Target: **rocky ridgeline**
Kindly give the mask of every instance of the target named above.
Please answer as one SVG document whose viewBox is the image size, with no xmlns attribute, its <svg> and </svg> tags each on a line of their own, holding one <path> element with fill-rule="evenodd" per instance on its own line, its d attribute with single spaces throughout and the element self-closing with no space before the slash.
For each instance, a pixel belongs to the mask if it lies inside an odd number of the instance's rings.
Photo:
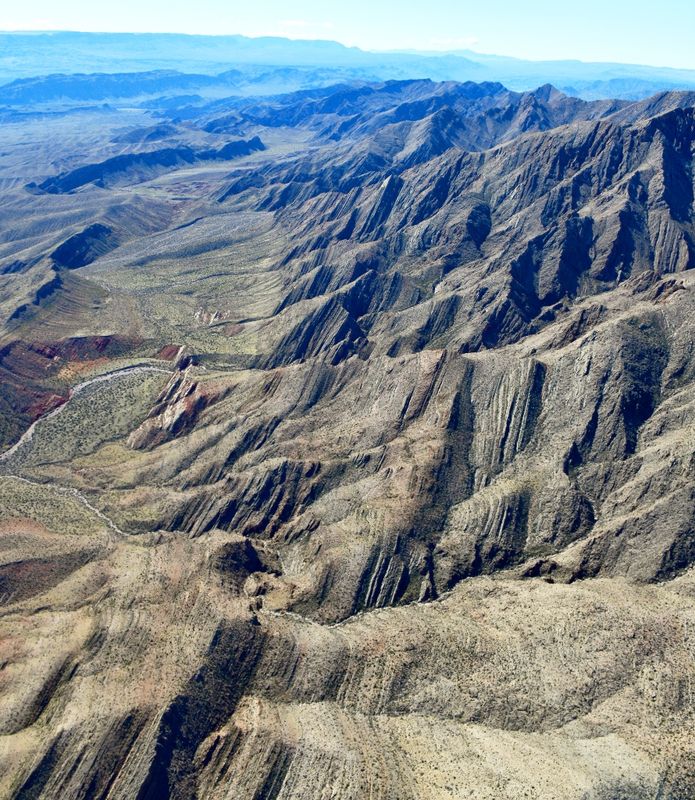
<svg viewBox="0 0 695 800">
<path fill-rule="evenodd" d="M 695 792 L 693 764 L 695 434 L 693 152 L 695 121 L 692 94 L 665 94 L 641 103 L 584 103 L 547 87 L 520 95 L 501 86 L 403 81 L 199 105 L 157 132 L 157 151 L 108 158 L 43 179 L 44 194 L 22 194 L 21 203 L 68 203 L 80 221 L 81 205 L 133 193 L 133 211 L 99 206 L 101 223 L 83 224 L 32 261 L 13 258 L 7 281 L 26 282 L 29 310 L 10 322 L 0 360 L 8 445 L 42 409 L 71 398 L 49 394 L 67 368 L 86 370 L 92 362 L 153 357 L 172 372 L 140 396 L 136 371 L 128 374 L 132 409 L 120 406 L 112 381 L 94 386 L 93 409 L 112 406 L 119 425 L 74 450 L 79 456 L 26 459 L 26 475 L 0 478 L 10 556 L 0 567 L 9 649 L 0 730 L 7 738 L 0 792 L 16 798 L 363 798 L 645 798 L 684 800 Z M 256 154 L 225 169 L 188 172 L 194 161 L 163 146 L 184 127 L 201 153 L 203 137 L 240 137 Z M 52 454 L 39 424 L 24 449 Z M 47 298 L 30 299 L 46 276 L 62 281 Z M 108 324 L 123 335 L 83 335 Z M 73 325 L 81 335 L 47 337 Z M 127 141 L 144 142 L 149 134 L 138 128 Z"/>
</svg>

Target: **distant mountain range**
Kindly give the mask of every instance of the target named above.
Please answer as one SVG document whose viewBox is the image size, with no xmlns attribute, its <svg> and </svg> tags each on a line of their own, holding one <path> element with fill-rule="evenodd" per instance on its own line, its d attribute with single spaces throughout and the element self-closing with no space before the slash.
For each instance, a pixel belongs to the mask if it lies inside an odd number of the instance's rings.
<svg viewBox="0 0 695 800">
<path fill-rule="evenodd" d="M 242 36 L 191 36 L 179 34 L 135 34 L 56 32 L 0 33 L 0 85 L 50 75 L 51 82 L 21 83 L 3 87 L 0 104 L 19 102 L 51 102 L 57 99 L 103 99 L 147 95 L 150 89 L 161 96 L 163 81 L 169 81 L 171 91 L 193 91 L 205 94 L 267 94 L 323 86 L 340 81 L 427 78 L 435 80 L 495 81 L 515 90 L 527 90 L 549 82 L 568 94 L 590 99 L 608 98 L 640 99 L 658 91 L 695 88 L 695 71 L 622 64 L 569 61 L 532 61 L 460 51 L 445 53 L 413 52 L 369 52 L 330 41 L 303 41 L 272 37 L 250 38 Z M 105 75 L 115 73 L 143 73 L 142 85 L 132 78 L 128 87 L 121 77 L 121 88 L 114 92 Z M 90 72 L 75 84 L 63 76 Z"/>
</svg>

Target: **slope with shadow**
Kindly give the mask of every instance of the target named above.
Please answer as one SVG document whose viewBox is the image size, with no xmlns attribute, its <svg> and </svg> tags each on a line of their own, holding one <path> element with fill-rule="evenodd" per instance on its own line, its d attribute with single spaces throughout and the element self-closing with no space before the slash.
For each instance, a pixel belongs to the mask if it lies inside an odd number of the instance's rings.
<svg viewBox="0 0 695 800">
<path fill-rule="evenodd" d="M 103 188 L 125 181 L 141 181 L 146 177 L 156 176 L 160 172 L 180 166 L 194 164 L 201 161 L 216 160 L 228 160 L 247 155 L 266 148 L 257 136 L 249 140 L 238 140 L 229 142 L 219 149 L 197 151 L 189 147 L 165 148 L 135 153 L 125 153 L 95 164 L 86 165 L 48 179 L 38 185 L 30 184 L 29 188 L 53 194 L 60 194 L 76 190 L 89 182 Z"/>
<path fill-rule="evenodd" d="M 690 94 L 675 94 L 636 104 L 579 102 L 548 87 L 520 95 L 499 86 L 410 82 L 343 86 L 274 98 L 208 104 L 174 124 L 196 142 L 258 137 L 268 147 L 231 162 L 172 163 L 156 175 L 132 173 L 127 184 L 85 185 L 76 193 L 29 193 L 23 184 L 65 180 L 72 170 L 37 171 L 11 190 L 17 235 L 4 243 L 4 257 L 27 265 L 7 274 L 21 286 L 50 274 L 65 282 L 46 304 L 5 324 L 1 381 L 23 399 L 23 412 L 3 411 L 9 421 L 0 467 L 2 634 L 9 647 L 3 681 L 1 793 L 16 798 L 443 798 L 654 798 L 683 800 L 694 795 L 695 572 L 695 271 L 695 111 Z M 59 394 L 48 415 L 29 414 L 19 368 L 35 390 Z M 59 245 L 33 222 L 38 207 L 50 227 L 68 212 L 75 232 Z M 140 229 L 125 223 L 136 208 L 150 214 Z"/>
</svg>

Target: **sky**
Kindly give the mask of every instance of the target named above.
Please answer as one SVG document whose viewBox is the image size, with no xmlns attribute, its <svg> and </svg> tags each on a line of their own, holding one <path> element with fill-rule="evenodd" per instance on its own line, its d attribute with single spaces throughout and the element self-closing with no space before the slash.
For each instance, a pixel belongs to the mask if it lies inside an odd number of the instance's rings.
<svg viewBox="0 0 695 800">
<path fill-rule="evenodd" d="M 285 36 L 291 38 L 328 39 L 370 50 L 416 49 L 449 51 L 462 49 L 529 59 L 577 59 L 585 61 L 605 61 L 695 69 L 695 0 L 585 0 L 572 4 L 551 0 L 417 0 L 253 0 L 120 0 L 108 3 L 97 0 L 1 0 L 0 5 L 0 30 L 60 30 L 264 35 Z"/>
</svg>

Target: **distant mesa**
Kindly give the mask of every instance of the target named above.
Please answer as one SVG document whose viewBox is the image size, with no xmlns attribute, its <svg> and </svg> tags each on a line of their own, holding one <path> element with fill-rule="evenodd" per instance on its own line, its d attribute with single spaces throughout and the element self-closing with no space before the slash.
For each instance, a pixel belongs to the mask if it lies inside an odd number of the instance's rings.
<svg viewBox="0 0 695 800">
<path fill-rule="evenodd" d="M 256 94 L 276 95 L 297 88 L 311 89 L 347 81 L 382 81 L 406 76 L 443 81 L 499 82 L 520 92 L 551 82 L 565 92 L 588 99 L 617 98 L 636 100 L 663 90 L 695 88 L 695 70 L 660 68 L 634 64 L 592 63 L 573 60 L 532 61 L 460 50 L 449 52 L 370 52 L 328 41 L 302 41 L 277 37 L 211 36 L 147 34 L 52 32 L 0 33 L 0 83 L 0 105 L 13 106 L 35 103 L 89 102 L 193 93 L 210 96 Z"/>
<path fill-rule="evenodd" d="M 231 84 L 242 74 L 230 71 L 220 76 L 196 74 L 186 74 L 173 70 L 155 70 L 147 72 L 72 74 L 56 74 L 19 79 L 0 87 L 0 104 L 12 106 L 47 103 L 59 101 L 86 102 L 159 94 Z"/>
</svg>

